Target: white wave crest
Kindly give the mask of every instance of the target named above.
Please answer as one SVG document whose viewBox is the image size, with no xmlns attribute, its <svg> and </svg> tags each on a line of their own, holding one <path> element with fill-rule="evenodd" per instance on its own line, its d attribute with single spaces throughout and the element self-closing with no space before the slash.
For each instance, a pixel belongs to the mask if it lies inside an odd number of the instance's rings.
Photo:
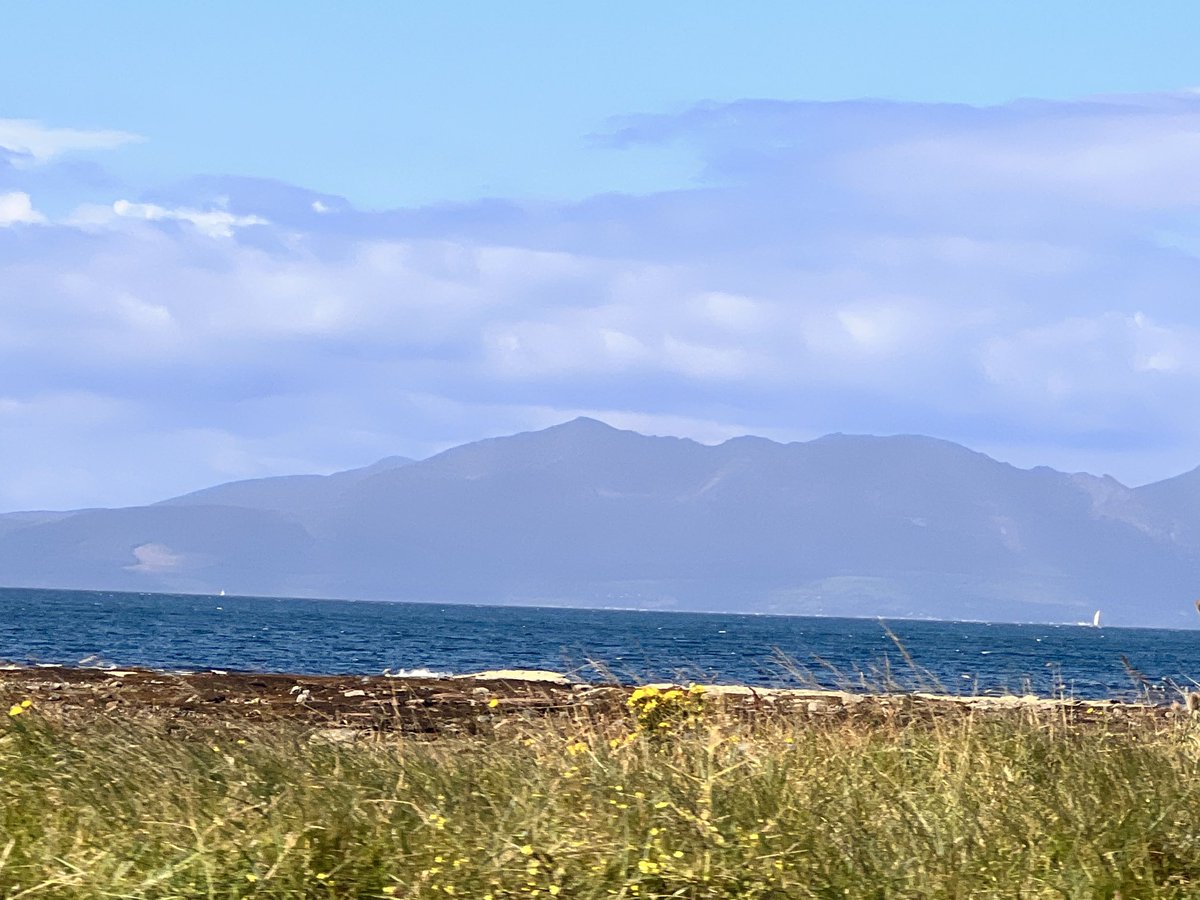
<svg viewBox="0 0 1200 900">
<path fill-rule="evenodd" d="M 453 673 L 444 671 L 437 671 L 422 667 L 412 669 L 402 668 L 393 670 L 391 669 L 385 669 L 383 673 L 384 677 L 401 678 L 442 678 L 451 677 Z"/>
</svg>

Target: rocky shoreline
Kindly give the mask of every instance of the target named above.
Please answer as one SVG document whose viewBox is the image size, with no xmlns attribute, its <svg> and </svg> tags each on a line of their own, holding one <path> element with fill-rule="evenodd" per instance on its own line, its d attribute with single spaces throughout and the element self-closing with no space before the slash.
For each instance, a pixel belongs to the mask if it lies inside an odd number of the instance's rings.
<svg viewBox="0 0 1200 900">
<path fill-rule="evenodd" d="M 155 718 L 182 729 L 186 725 L 291 722 L 350 737 L 360 734 L 397 732 L 420 735 L 492 733 L 502 722 L 550 716 L 607 721 L 624 715 L 632 686 L 573 682 L 559 672 L 502 670 L 460 676 L 430 677 L 379 675 L 306 675 L 213 670 L 193 671 L 9 665 L 0 667 L 0 703 L 6 709 L 26 701 L 38 716 L 68 725 L 81 725 L 100 717 Z M 1103 723 L 1109 728 L 1164 724 L 1192 715 L 1185 703 L 1165 704 L 1027 696 L 960 696 L 919 693 L 862 694 L 818 689 L 778 689 L 731 685 L 705 685 L 705 700 L 736 716 L 781 716 L 821 723 L 852 721 L 908 723 L 968 715 L 980 717 L 1017 716 L 1067 724 Z"/>
</svg>

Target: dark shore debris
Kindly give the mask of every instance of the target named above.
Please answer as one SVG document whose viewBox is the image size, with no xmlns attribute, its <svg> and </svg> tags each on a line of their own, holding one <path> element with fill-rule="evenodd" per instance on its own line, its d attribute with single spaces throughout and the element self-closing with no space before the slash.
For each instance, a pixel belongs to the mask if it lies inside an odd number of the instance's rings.
<svg viewBox="0 0 1200 900">
<path fill-rule="evenodd" d="M 303 675 L 212 670 L 180 672 L 135 669 L 11 665 L 0 668 L 0 703 L 5 708 L 29 699 L 37 714 L 69 726 L 83 725 L 97 717 L 162 720 L 168 729 L 219 724 L 293 722 L 351 737 L 358 734 L 398 732 L 413 735 L 488 734 L 509 720 L 556 716 L 605 722 L 626 715 L 630 685 L 572 683 L 551 673 L 513 671 L 454 677 L 397 677 L 385 675 Z M 830 724 L 852 721 L 905 725 L 960 716 L 1024 716 L 1061 724 L 1103 723 L 1110 728 L 1169 722 L 1193 714 L 1189 706 L 1012 696 L 1000 697 L 961 697 L 924 693 L 867 695 L 839 691 L 766 689 L 735 686 L 705 686 L 705 698 L 736 717 L 757 718 L 780 716 Z"/>
</svg>

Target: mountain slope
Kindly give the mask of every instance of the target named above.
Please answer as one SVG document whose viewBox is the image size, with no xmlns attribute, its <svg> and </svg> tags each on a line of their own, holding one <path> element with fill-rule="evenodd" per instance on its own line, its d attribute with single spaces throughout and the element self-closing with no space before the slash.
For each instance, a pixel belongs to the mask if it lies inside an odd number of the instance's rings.
<svg viewBox="0 0 1200 900">
<path fill-rule="evenodd" d="M 1200 467 L 1172 478 L 1138 488 L 1134 491 L 1143 503 L 1161 513 L 1166 519 L 1166 528 L 1170 538 L 1181 545 L 1194 546 L 1200 543 Z"/>
<path fill-rule="evenodd" d="M 96 511 L 0 532 L 0 583 L 185 589 L 446 601 L 552 603 L 834 614 L 909 615 L 1016 620 L 1078 621 L 1102 607 L 1107 623 L 1191 625 L 1191 594 L 1200 583 L 1200 542 L 1179 523 L 1197 502 L 1182 488 L 1130 489 L 1109 478 L 1014 468 L 950 442 L 915 436 L 873 437 L 838 435 L 786 445 L 746 436 L 713 447 L 678 438 L 649 437 L 579 418 L 549 429 L 463 445 L 418 463 L 394 460 L 334 476 L 268 479 L 224 485 L 141 509 Z"/>
<path fill-rule="evenodd" d="M 413 460 L 398 456 L 388 457 L 368 466 L 326 475 L 303 475 L 270 477 L 230 482 L 162 501 L 157 506 L 229 506 L 289 513 L 301 517 L 336 502 L 342 491 L 354 484 L 382 472 L 410 464 Z"/>
</svg>

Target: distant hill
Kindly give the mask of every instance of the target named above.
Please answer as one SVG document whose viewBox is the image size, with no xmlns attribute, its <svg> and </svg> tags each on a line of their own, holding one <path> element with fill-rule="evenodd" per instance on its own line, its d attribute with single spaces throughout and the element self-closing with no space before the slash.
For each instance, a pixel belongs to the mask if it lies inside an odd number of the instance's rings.
<svg viewBox="0 0 1200 900">
<path fill-rule="evenodd" d="M 618 430 L 589 418 L 543 430 L 468 444 L 419 462 L 398 458 L 331 476 L 298 476 L 233 482 L 143 508 L 0 516 L 0 585 L 216 592 L 304 596 L 984 619 L 1000 621 L 1088 621 L 1098 607 L 1109 624 L 1200 626 L 1191 603 L 1200 592 L 1200 471 L 1134 490 L 1110 478 L 1010 466 L 951 442 L 916 436 L 881 437 L 836 435 L 791 445 L 745 436 L 715 446 Z"/>
</svg>

